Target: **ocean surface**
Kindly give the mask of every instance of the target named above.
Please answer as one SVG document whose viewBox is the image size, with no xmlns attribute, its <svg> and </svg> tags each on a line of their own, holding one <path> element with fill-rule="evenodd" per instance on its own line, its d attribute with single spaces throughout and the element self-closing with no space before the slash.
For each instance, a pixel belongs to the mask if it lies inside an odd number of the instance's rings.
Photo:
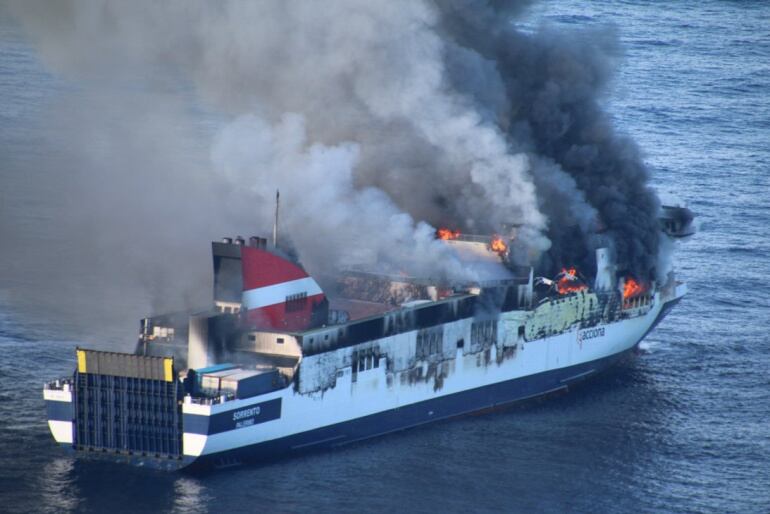
<svg viewBox="0 0 770 514">
<path fill-rule="evenodd" d="M 22 31 L 0 6 L 0 346 L 0 512 L 361 512 L 770 512 L 770 6 L 767 2 L 687 1 L 674 2 L 562 2 L 531 7 L 527 23 L 547 22 L 566 27 L 614 25 L 624 52 L 605 104 L 616 124 L 642 147 L 658 188 L 686 200 L 698 216 L 699 234 L 677 248 L 676 267 L 691 293 L 645 341 L 638 356 L 569 394 L 504 412 L 444 422 L 331 451 L 265 465 L 234 468 L 203 476 L 158 473 L 109 464 L 74 461 L 56 447 L 47 429 L 41 387 L 46 380 L 72 372 L 76 344 L 126 349 L 133 341 L 145 298 L 130 288 L 108 298 L 83 295 L 95 279 L 85 276 L 57 277 L 56 262 L 82 250 L 56 238 L 59 206 L 44 202 L 33 164 L 51 149 L 40 127 L 51 104 L 69 86 L 44 65 Z M 119 314 L 103 313 L 103 304 L 119 305 Z"/>
</svg>

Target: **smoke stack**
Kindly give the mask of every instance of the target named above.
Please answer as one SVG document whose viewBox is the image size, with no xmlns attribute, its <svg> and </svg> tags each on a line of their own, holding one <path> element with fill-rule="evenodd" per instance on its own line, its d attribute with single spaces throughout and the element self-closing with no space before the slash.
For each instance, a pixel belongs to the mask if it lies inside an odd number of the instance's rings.
<svg viewBox="0 0 770 514">
<path fill-rule="evenodd" d="M 615 267 L 610 252 L 608 248 L 598 248 L 596 251 L 596 258 L 597 268 L 594 288 L 598 291 L 607 291 L 611 290 L 615 281 Z"/>
</svg>

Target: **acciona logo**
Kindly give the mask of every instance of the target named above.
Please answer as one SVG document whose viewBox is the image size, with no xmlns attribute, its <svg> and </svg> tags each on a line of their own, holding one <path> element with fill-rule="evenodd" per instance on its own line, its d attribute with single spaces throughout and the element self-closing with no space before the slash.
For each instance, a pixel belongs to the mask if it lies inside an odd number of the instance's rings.
<svg viewBox="0 0 770 514">
<path fill-rule="evenodd" d="M 578 333 L 578 342 L 581 342 L 590 339 L 601 337 L 605 336 L 605 329 L 606 328 L 602 327 L 589 328 L 591 329 L 580 330 Z"/>
</svg>

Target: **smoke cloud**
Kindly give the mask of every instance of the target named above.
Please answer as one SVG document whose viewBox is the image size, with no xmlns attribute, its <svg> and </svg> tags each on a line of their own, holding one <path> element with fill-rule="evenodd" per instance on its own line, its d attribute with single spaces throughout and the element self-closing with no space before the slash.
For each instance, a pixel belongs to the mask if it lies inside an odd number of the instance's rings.
<svg viewBox="0 0 770 514">
<path fill-rule="evenodd" d="M 58 135 L 81 166 L 73 191 L 101 219 L 103 232 L 119 229 L 154 249 L 150 257 L 159 262 L 172 246 L 178 253 L 166 276 L 179 278 L 188 271 L 183 252 L 200 251 L 206 239 L 237 232 L 270 232 L 275 189 L 282 191 L 282 233 L 311 272 L 325 272 L 348 264 L 351 255 L 375 262 L 385 270 L 435 274 L 452 280 L 470 277 L 433 237 L 433 227 L 447 226 L 471 233 L 499 233 L 516 225 L 516 260 L 536 265 L 542 274 L 572 264 L 591 274 L 595 247 L 610 245 L 621 263 L 638 276 L 650 277 L 658 258 L 658 200 L 648 186 L 649 174 L 634 143 L 616 131 L 599 104 L 618 58 L 617 38 L 611 29 L 562 31 L 546 26 L 526 31 L 516 24 L 527 3 L 476 0 L 363 2 L 354 0 L 248 2 L 171 0 L 159 3 L 70 0 L 42 2 L 24 1 L 9 4 L 48 67 L 74 86 L 63 111 L 49 113 L 71 129 Z M 137 251 L 139 261 L 150 265 L 147 252 Z M 135 192 L 126 206 L 125 191 Z"/>
</svg>

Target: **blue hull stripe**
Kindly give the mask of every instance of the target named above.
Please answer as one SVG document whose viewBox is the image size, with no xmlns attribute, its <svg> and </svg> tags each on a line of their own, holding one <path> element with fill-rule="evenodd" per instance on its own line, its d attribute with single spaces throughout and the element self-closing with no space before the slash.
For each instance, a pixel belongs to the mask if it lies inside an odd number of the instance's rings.
<svg viewBox="0 0 770 514">
<path fill-rule="evenodd" d="M 45 400 L 48 420 L 59 421 L 73 421 L 74 417 L 74 413 L 72 405 L 72 402 Z"/>
</svg>

